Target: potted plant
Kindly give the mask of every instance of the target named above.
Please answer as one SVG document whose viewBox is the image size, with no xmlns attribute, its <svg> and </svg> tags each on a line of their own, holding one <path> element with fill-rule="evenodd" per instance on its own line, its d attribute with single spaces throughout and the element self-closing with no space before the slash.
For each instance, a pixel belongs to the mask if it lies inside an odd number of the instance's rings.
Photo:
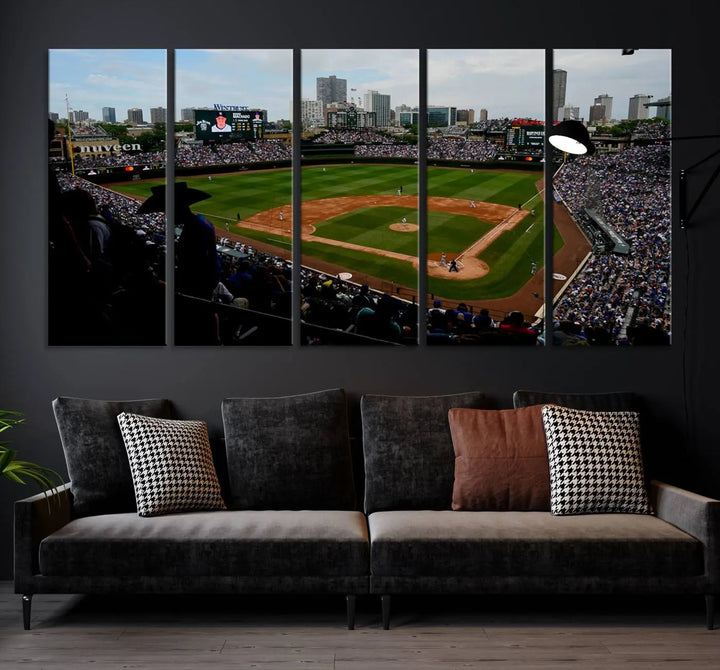
<svg viewBox="0 0 720 670">
<path fill-rule="evenodd" d="M 57 492 L 57 487 L 64 483 L 61 475 L 51 468 L 17 458 L 17 452 L 7 447 L 7 441 L 0 441 L 0 475 L 20 484 L 26 484 L 28 480 L 34 480 L 46 494 L 48 490 Z M 23 423 L 24 419 L 19 412 L 4 410 L 0 410 L 0 433 L 10 428 Z"/>
</svg>

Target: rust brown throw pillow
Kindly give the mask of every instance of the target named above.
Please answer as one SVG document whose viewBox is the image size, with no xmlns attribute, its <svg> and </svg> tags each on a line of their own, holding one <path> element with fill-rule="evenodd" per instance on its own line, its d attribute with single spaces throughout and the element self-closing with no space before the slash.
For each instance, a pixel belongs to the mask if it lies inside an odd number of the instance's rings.
<svg viewBox="0 0 720 670">
<path fill-rule="evenodd" d="M 518 409 L 499 410 L 451 409 L 448 415 L 455 455 L 455 474 L 452 503 L 452 510 L 479 511 L 542 511 L 550 509 L 550 486 L 548 456 L 542 417 L 542 405 Z"/>
</svg>

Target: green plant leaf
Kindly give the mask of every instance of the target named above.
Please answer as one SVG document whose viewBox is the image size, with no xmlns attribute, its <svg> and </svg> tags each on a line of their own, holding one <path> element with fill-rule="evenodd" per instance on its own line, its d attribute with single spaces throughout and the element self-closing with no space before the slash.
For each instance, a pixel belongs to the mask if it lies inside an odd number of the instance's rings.
<svg viewBox="0 0 720 670">
<path fill-rule="evenodd" d="M 40 486 L 46 498 L 49 512 L 51 509 L 51 498 L 48 494 L 48 490 L 57 495 L 59 487 L 63 484 L 63 477 L 54 469 L 28 461 L 17 458 L 17 452 L 6 447 L 7 442 L 0 442 L 0 475 L 18 484 L 26 484 L 26 480 L 32 480 Z M 24 419 L 19 411 L 0 410 L 0 432 L 23 423 Z"/>
<path fill-rule="evenodd" d="M 3 473 L 15 458 L 16 454 L 15 450 L 1 448 L 0 453 L 0 473 Z"/>
<path fill-rule="evenodd" d="M 13 481 L 20 484 L 26 484 L 26 482 L 19 477 L 18 477 L 16 473 L 13 472 L 8 470 L 3 473 L 4 476 Z"/>
</svg>

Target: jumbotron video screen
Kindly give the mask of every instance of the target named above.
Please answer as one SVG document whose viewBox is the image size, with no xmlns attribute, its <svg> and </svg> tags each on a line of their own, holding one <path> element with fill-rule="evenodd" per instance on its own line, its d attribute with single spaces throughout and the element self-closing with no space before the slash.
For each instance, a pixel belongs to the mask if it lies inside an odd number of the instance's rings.
<svg viewBox="0 0 720 670">
<path fill-rule="evenodd" d="M 195 119 L 194 123 L 196 140 L 255 140 L 263 138 L 266 120 L 266 111 L 257 109 L 239 110 L 194 110 Z"/>
</svg>

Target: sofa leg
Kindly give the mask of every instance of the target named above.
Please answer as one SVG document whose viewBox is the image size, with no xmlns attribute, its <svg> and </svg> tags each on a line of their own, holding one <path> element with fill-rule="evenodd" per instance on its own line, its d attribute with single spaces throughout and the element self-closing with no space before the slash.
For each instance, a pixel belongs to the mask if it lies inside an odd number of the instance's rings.
<svg viewBox="0 0 720 670">
<path fill-rule="evenodd" d="M 355 626 L 356 602 L 356 596 L 352 594 L 348 594 L 346 597 L 347 621 L 347 626 L 348 630 L 354 630 Z"/>
<path fill-rule="evenodd" d="M 390 626 L 390 618 L 391 596 L 386 594 L 381 596 L 382 621 L 384 630 L 388 630 Z"/>
<path fill-rule="evenodd" d="M 22 598 L 22 602 L 23 620 L 24 630 L 30 630 L 31 614 L 32 594 L 23 594 Z"/>
<path fill-rule="evenodd" d="M 715 596 L 708 594 L 705 596 L 706 606 L 706 624 L 708 630 L 713 630 L 714 626 L 715 604 Z"/>
</svg>

